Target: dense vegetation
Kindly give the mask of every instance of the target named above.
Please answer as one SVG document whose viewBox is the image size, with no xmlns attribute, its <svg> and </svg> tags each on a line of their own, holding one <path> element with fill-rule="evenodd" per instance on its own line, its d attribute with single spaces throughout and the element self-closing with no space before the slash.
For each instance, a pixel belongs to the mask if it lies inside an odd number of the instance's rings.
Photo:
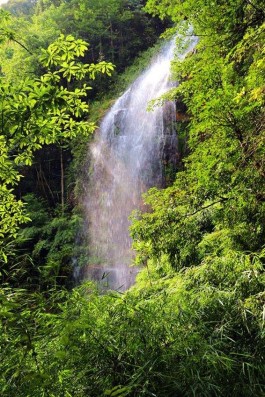
<svg viewBox="0 0 265 397">
<path fill-rule="evenodd" d="M 1 270 L 0 390 L 3 397 L 65 396 L 156 396 L 160 397 L 179 396 L 263 396 L 265 392 L 264 297 L 265 185 L 264 141 L 265 47 L 264 3 L 260 0 L 181 0 L 148 0 L 144 10 L 174 23 L 167 34 L 179 32 L 177 40 L 180 51 L 185 45 L 187 36 L 194 34 L 199 38 L 196 47 L 183 61 L 175 60 L 172 67 L 174 76 L 180 83 L 160 100 L 175 99 L 187 107 L 187 119 L 177 124 L 181 139 L 187 139 L 188 152 L 172 186 L 162 189 L 152 189 L 144 196 L 150 212 L 133 214 L 132 234 L 137 255 L 136 262 L 143 266 L 135 286 L 123 294 L 100 294 L 91 282 L 70 290 L 68 271 L 75 231 L 79 221 L 78 213 L 70 214 L 69 207 L 74 206 L 73 190 L 64 184 L 72 182 L 71 175 L 65 176 L 66 164 L 73 155 L 78 164 L 83 148 L 77 145 L 77 137 L 86 137 L 96 127 L 87 119 L 88 107 L 86 99 L 87 90 L 91 85 L 98 97 L 104 94 L 108 80 L 99 76 L 113 73 L 111 61 L 117 64 L 116 70 L 122 71 L 143 48 L 140 29 L 151 30 L 153 37 L 147 45 L 152 45 L 163 25 L 145 14 L 140 1 L 89 2 L 65 2 L 38 2 L 31 7 L 13 8 L 17 16 L 10 17 L 1 11 L 2 72 L 0 80 L 1 106 L 0 212 Z M 48 170 L 43 165 L 43 154 L 57 158 L 58 181 L 48 179 Z M 32 188 L 34 175 L 38 175 L 40 189 Z M 87 45 L 84 39 L 90 42 L 93 50 L 86 56 Z M 20 73 L 13 70 L 23 61 Z M 90 90 L 87 97 L 95 100 Z"/>
</svg>

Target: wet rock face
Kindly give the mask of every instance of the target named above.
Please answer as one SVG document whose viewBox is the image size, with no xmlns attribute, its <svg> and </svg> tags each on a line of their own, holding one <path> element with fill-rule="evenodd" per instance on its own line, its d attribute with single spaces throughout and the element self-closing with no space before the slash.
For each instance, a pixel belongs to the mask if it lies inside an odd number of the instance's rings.
<svg viewBox="0 0 265 397">
<path fill-rule="evenodd" d="M 188 121 L 189 119 L 189 115 L 188 117 L 187 113 L 178 111 L 176 111 L 176 121 Z"/>
<path fill-rule="evenodd" d="M 116 113 L 114 115 L 113 122 L 114 132 L 113 130 L 114 136 L 119 136 L 124 135 L 124 130 L 122 127 L 124 123 L 124 121 L 126 117 L 126 109 L 118 109 Z"/>
<path fill-rule="evenodd" d="M 188 121 L 189 119 L 189 115 L 187 113 L 187 107 L 181 99 L 180 99 L 176 101 L 176 121 Z"/>
<path fill-rule="evenodd" d="M 161 162 L 163 165 L 163 176 L 162 185 L 166 186 L 170 184 L 174 178 L 176 172 L 179 159 L 178 152 L 178 139 L 176 131 L 176 120 L 175 115 L 176 111 L 175 102 L 167 102 L 163 107 L 163 134 L 161 138 L 161 153 L 160 151 Z"/>
</svg>

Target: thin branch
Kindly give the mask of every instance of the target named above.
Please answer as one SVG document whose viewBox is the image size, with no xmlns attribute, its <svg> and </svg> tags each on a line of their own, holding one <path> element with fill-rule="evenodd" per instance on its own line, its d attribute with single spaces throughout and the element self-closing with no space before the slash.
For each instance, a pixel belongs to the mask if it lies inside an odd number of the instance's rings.
<svg viewBox="0 0 265 397">
<path fill-rule="evenodd" d="M 219 199 L 219 200 L 207 205 L 207 206 L 202 207 L 195 211 L 191 213 L 189 213 L 181 217 L 182 218 L 184 218 L 192 216 L 204 210 L 209 208 L 210 207 L 214 206 L 215 204 L 222 203 L 222 202 L 230 200 L 230 198 L 223 198 Z"/>
<path fill-rule="evenodd" d="M 34 55 L 26 46 L 13 37 L 10 39 L 19 45 L 32 55 Z"/>
</svg>

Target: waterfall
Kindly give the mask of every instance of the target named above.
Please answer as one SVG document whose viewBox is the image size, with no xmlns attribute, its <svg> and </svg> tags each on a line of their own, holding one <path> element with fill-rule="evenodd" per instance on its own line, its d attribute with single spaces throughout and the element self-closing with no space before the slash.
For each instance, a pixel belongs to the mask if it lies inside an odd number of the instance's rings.
<svg viewBox="0 0 265 397">
<path fill-rule="evenodd" d="M 90 148 L 91 167 L 89 185 L 84 203 L 88 223 L 89 251 L 90 262 L 83 270 L 83 277 L 101 280 L 101 283 L 111 289 L 126 290 L 134 281 L 137 270 L 131 266 L 133 255 L 129 233 L 130 222 L 128 218 L 133 210 L 142 207 L 142 193 L 152 186 L 163 186 L 164 171 L 163 162 L 168 161 L 168 152 L 174 153 L 175 158 L 177 151 L 177 138 L 174 130 L 175 116 L 175 106 L 173 102 L 168 102 L 162 107 L 157 107 L 152 111 L 147 111 L 148 103 L 153 99 L 157 98 L 167 91 L 172 85 L 170 78 L 170 62 L 173 56 L 174 46 L 173 41 L 166 45 L 158 55 L 154 58 L 149 66 L 117 101 L 104 118 Z"/>
</svg>

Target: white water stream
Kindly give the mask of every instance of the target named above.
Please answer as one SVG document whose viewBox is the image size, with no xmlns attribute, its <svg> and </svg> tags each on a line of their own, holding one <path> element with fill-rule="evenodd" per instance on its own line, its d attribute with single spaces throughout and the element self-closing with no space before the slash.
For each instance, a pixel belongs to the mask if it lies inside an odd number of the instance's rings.
<svg viewBox="0 0 265 397">
<path fill-rule="evenodd" d="M 88 226 L 90 255 L 90 262 L 83 270 L 83 277 L 101 280 L 104 286 L 111 289 L 126 290 L 134 281 L 136 271 L 135 267 L 130 266 L 133 259 L 133 253 L 131 249 L 131 239 L 128 231 L 130 223 L 128 218 L 133 210 L 142 206 L 141 194 L 153 186 L 161 186 L 163 182 L 163 159 L 165 146 L 170 147 L 177 154 L 177 138 L 174 130 L 175 114 L 175 104 L 170 102 L 150 112 L 146 110 L 150 100 L 157 98 L 172 86 L 170 79 L 170 62 L 173 56 L 174 46 L 173 41 L 164 47 L 160 54 L 154 58 L 150 66 L 142 74 L 116 102 L 104 118 L 97 133 L 94 141 L 90 148 L 90 153 L 92 168 L 88 190 L 84 204 Z"/>
</svg>

